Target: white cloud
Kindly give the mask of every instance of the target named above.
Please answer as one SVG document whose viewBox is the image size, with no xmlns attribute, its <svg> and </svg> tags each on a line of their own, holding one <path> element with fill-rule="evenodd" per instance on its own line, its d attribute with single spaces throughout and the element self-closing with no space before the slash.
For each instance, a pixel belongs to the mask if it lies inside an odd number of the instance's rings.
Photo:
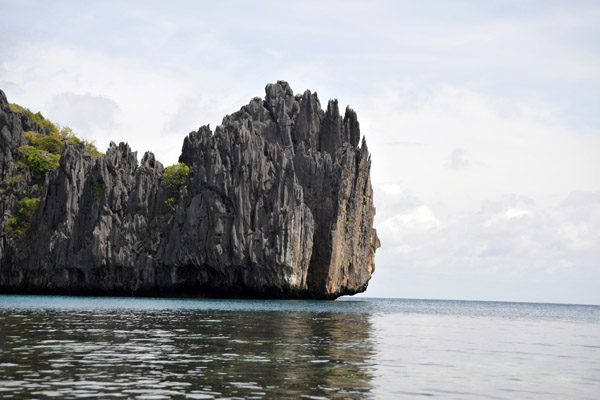
<svg viewBox="0 0 600 400">
<path fill-rule="evenodd" d="M 387 218 L 378 225 L 379 232 L 382 236 L 390 239 L 389 245 L 396 243 L 402 247 L 405 238 L 415 235 L 422 235 L 425 233 L 432 233 L 439 230 L 442 226 L 442 222 L 435 217 L 429 207 L 425 205 L 420 205 L 410 209 L 405 210 Z"/>
<path fill-rule="evenodd" d="M 521 209 L 511 208 L 506 211 L 504 217 L 507 219 L 521 218 L 525 216 L 527 216 L 531 214 L 531 210 Z"/>
<path fill-rule="evenodd" d="M 115 101 L 106 97 L 87 94 L 80 95 L 70 92 L 66 92 L 53 97 L 49 105 L 49 114 L 53 115 L 57 121 L 66 121 L 73 126 L 82 131 L 88 131 L 93 128 L 106 129 L 110 129 L 115 127 L 115 114 L 119 108 Z"/>
<path fill-rule="evenodd" d="M 370 132 L 369 147 L 373 153 L 373 181 L 378 184 L 402 183 L 429 204 L 442 202 L 458 209 L 464 208 L 473 209 L 484 198 L 495 198 L 510 193 L 518 193 L 545 202 L 576 189 L 593 190 L 598 187 L 596 171 L 600 168 L 595 149 L 600 148 L 600 134 L 582 134 L 557 121 L 554 113 L 548 113 L 533 104 L 505 112 L 502 106 L 495 106 L 496 99 L 471 90 L 444 85 L 429 90 L 418 96 L 417 107 L 406 108 L 401 88 L 389 91 L 371 99 L 372 112 L 362 116 L 362 130 Z M 447 167 L 451 162 L 464 167 L 458 175 Z M 389 145 L 394 142 L 419 143 L 421 146 Z M 409 88 L 410 98 L 415 96 Z M 531 109 L 541 109 L 534 114 Z"/>
<path fill-rule="evenodd" d="M 562 203 L 550 208 L 541 208 L 528 199 L 508 196 L 498 201 L 484 201 L 478 211 L 461 215 L 454 220 L 442 223 L 434 218 L 426 205 L 418 206 L 411 211 L 391 216 L 378 224 L 378 228 L 384 238 L 389 239 L 383 242 L 382 262 L 389 267 L 403 269 L 422 268 L 425 259 L 429 268 L 434 268 L 440 272 L 452 270 L 457 275 L 468 275 L 476 271 L 494 275 L 498 274 L 516 276 L 521 271 L 530 270 L 542 273 L 566 269 L 567 265 L 572 269 L 581 271 L 596 267 L 600 248 L 600 232 L 596 229 L 600 224 L 600 202 L 580 204 L 578 210 L 566 209 Z M 577 217 L 586 213 L 589 219 L 583 220 Z"/>
<path fill-rule="evenodd" d="M 363 118 L 362 129 L 371 132 L 369 145 L 373 155 L 373 178 L 378 209 L 376 224 L 383 242 L 377 256 L 378 269 L 388 268 L 418 280 L 436 282 L 430 292 L 422 287 L 423 297 L 437 297 L 436 290 L 444 294 L 443 283 L 449 276 L 453 279 L 520 280 L 521 290 L 534 287 L 545 280 L 541 276 L 554 276 L 552 285 L 558 285 L 561 279 L 572 282 L 574 276 L 598 276 L 597 268 L 600 257 L 600 183 L 598 177 L 600 162 L 596 154 L 600 146 L 600 133 L 581 132 L 560 121 L 555 105 L 519 103 L 517 107 L 508 107 L 496 99 L 469 89 L 447 86 L 436 87 L 417 95 L 408 83 L 405 91 L 392 88 L 372 100 L 373 112 Z M 374 276 L 373 285 L 380 291 L 393 290 Z M 502 284 L 508 287 L 515 282 L 509 280 Z M 496 290 L 495 298 L 503 298 Z M 405 199 L 412 199 L 407 208 Z"/>
<path fill-rule="evenodd" d="M 39 110 L 52 121 L 70 126 L 80 135 L 90 140 L 95 140 L 100 149 L 106 149 L 111 141 L 126 141 L 140 155 L 147 150 L 153 151 L 159 160 L 168 165 L 175 162 L 178 158 L 185 135 L 205 124 L 217 125 L 225 115 L 234 111 L 252 97 L 248 88 L 241 85 L 238 93 L 234 82 L 223 87 L 221 75 L 226 74 L 226 70 L 198 69 L 186 78 L 176 73 L 162 73 L 151 65 L 142 64 L 137 59 L 109 57 L 103 54 L 82 49 L 55 45 L 34 44 L 22 46 L 11 59 L 3 60 L 0 64 L 0 74 L 2 82 L 12 82 L 15 89 L 7 94 L 10 102 L 16 102 L 35 110 Z M 209 88 L 204 96 L 194 95 L 195 87 Z"/>
<path fill-rule="evenodd" d="M 3 62 L 1 68 L 4 79 L 18 84 L 22 91 L 9 99 L 33 109 L 38 109 L 51 120 L 62 124 L 71 125 L 81 135 L 97 142 L 100 149 L 107 148 L 110 141 L 128 140 L 131 146 L 142 151 L 151 149 L 145 147 L 157 142 L 146 133 L 155 129 L 165 111 L 172 107 L 172 98 L 181 85 L 176 81 L 159 75 L 129 61 L 110 58 L 83 50 L 57 46 L 33 45 L 24 47 L 11 59 Z M 110 124 L 98 124 L 107 113 L 111 116 Z M 94 109 L 97 104 L 102 102 L 103 108 Z M 80 111 L 86 112 L 79 118 L 76 114 Z M 74 116 L 73 122 L 62 120 Z M 90 122 L 86 124 L 83 119 L 90 117 Z M 83 93 L 86 95 L 75 95 L 71 93 Z"/>
<path fill-rule="evenodd" d="M 152 150 L 165 165 L 177 161 L 185 134 L 205 124 L 215 125 L 254 96 L 262 96 L 265 83 L 287 79 L 295 91 L 316 90 L 324 106 L 331 96 L 356 109 L 373 159 L 372 177 L 378 214 L 376 220 L 383 246 L 377 253 L 377 270 L 369 294 L 432 297 L 432 292 L 460 298 L 503 293 L 514 289 L 515 295 L 543 290 L 534 287 L 540 276 L 559 276 L 551 290 L 558 291 L 564 281 L 575 287 L 600 277 L 591 271 L 599 259 L 600 131 L 598 113 L 600 82 L 600 59 L 597 42 L 599 6 L 588 2 L 556 7 L 540 1 L 514 7 L 475 3 L 456 5 L 383 1 L 373 8 L 360 2 L 256 5 L 215 3 L 198 5 L 177 2 L 167 7 L 157 3 L 103 3 L 94 8 L 58 1 L 49 6 L 5 3 L 0 18 L 0 32 L 8 39 L 0 44 L 0 85 L 11 101 L 39 111 L 54 121 L 72 126 L 78 133 L 105 148 L 110 140 L 128 142 L 135 151 Z M 405 293 L 394 293 L 405 273 L 415 278 Z M 577 287 L 570 298 L 581 298 Z"/>
<path fill-rule="evenodd" d="M 447 164 L 451 169 L 456 170 L 460 170 L 468 168 L 470 165 L 470 156 L 466 150 L 459 148 L 457 148 L 451 151 Z"/>
</svg>

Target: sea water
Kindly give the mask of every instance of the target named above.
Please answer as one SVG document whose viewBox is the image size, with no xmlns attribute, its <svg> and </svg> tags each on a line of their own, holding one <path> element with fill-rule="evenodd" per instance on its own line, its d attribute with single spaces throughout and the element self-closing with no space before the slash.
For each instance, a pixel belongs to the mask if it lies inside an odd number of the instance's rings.
<svg viewBox="0 0 600 400">
<path fill-rule="evenodd" d="M 600 399 L 600 306 L 362 298 L 333 301 L 273 301 L 23 296 L 0 296 L 0 398 L 26 399 L 127 398 L 137 399 L 290 398 L 365 398 L 524 399 Z"/>
</svg>

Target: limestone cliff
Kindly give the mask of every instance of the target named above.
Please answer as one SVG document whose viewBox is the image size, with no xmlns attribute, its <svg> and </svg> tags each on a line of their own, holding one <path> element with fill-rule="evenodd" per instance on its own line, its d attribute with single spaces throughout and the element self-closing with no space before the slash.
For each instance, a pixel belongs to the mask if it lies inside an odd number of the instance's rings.
<svg viewBox="0 0 600 400">
<path fill-rule="evenodd" d="M 25 114 L 13 111 L 0 90 L 0 293 L 116 294 L 329 299 L 364 291 L 374 269 L 374 253 L 380 242 L 372 225 L 375 213 L 370 176 L 370 157 L 364 137 L 361 141 L 357 114 L 348 107 L 342 117 L 336 100 L 331 100 L 324 112 L 315 93 L 294 94 L 286 82 L 267 85 L 265 99 L 255 98 L 237 112 L 224 118 L 213 134 L 207 125 L 185 137 L 180 161 L 190 168 L 181 185 L 165 185 L 163 165 L 148 151 L 139 162 L 127 144 L 111 144 L 105 155 L 93 156 L 82 142 L 63 145 L 57 167 L 41 177 L 18 161 L 24 157 L 25 131 L 48 132 Z M 14 229 L 16 216 L 25 217 L 30 209 L 29 222 L 20 232 Z M 27 209 L 28 201 L 35 196 L 35 204 Z"/>
</svg>

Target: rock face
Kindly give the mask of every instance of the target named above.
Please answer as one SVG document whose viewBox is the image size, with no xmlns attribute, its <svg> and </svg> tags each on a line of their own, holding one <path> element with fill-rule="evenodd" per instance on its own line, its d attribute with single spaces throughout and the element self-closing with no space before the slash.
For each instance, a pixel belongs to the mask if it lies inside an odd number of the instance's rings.
<svg viewBox="0 0 600 400">
<path fill-rule="evenodd" d="M 347 107 L 342 118 L 336 100 L 330 100 L 324 113 L 315 92 L 295 96 L 286 81 L 267 85 L 265 99 L 255 98 L 237 112 L 224 118 L 213 134 L 207 125 L 185 137 L 180 160 L 191 168 L 183 185 L 176 189 L 166 186 L 161 178 L 166 168 L 148 151 L 139 162 L 127 144 L 111 144 L 105 156 L 92 156 L 82 144 L 64 145 L 59 166 L 41 181 L 18 164 L 20 146 L 27 144 L 23 130 L 44 131 L 25 116 L 11 111 L 4 94 L 0 90 L 0 217 L 0 292 L 82 294 L 210 296 L 223 297 L 294 298 L 331 299 L 364 291 L 374 269 L 374 254 L 380 243 L 372 226 L 375 212 L 370 177 L 370 157 L 364 138 L 362 144 L 356 113 Z M 36 189 L 41 201 L 26 235 L 7 235 L 7 220 L 18 212 L 19 200 Z"/>
</svg>

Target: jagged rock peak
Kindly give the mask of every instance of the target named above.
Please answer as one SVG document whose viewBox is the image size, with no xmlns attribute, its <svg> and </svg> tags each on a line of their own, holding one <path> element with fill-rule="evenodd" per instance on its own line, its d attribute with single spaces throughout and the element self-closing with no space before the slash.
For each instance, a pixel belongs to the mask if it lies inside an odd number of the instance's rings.
<svg viewBox="0 0 600 400">
<path fill-rule="evenodd" d="M 27 143 L 19 116 L 4 105 L 0 115 L 2 176 L 11 179 L 21 173 L 20 185 L 1 193 L 4 217 L 0 226 L 0 292 L 116 294 L 328 299 L 364 291 L 374 270 L 374 254 L 380 243 L 372 226 L 375 213 L 370 176 L 370 158 L 364 137 L 359 149 L 360 129 L 356 113 L 347 106 L 342 118 L 337 100 L 330 100 L 324 112 L 316 94 L 308 90 L 295 96 L 287 81 L 266 85 L 264 99 L 254 98 L 238 111 L 225 117 L 213 134 L 207 125 L 185 137 L 177 169 L 167 169 L 148 151 L 139 163 L 127 143 L 111 144 L 105 156 L 92 156 L 83 145 L 64 146 L 58 167 L 44 178 L 38 200 L 26 200 L 40 206 L 30 212 L 27 230 L 16 235 L 13 228 L 26 192 L 41 181 L 19 166 L 20 147 Z"/>
</svg>

